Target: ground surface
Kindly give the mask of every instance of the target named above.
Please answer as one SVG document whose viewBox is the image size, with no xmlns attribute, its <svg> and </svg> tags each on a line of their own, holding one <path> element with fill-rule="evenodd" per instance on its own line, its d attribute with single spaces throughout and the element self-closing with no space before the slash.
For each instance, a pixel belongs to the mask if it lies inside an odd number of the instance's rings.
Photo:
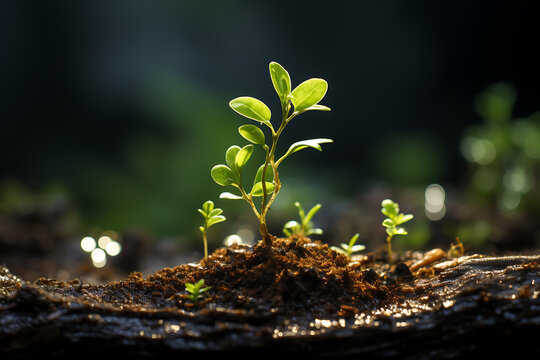
<svg viewBox="0 0 540 360">
<path fill-rule="evenodd" d="M 150 357 L 198 351 L 234 354 L 286 353 L 299 355 L 345 357 L 360 354 L 383 358 L 417 358 L 464 357 L 505 351 L 536 355 L 540 352 L 533 342 L 540 333 L 540 255 L 490 257 L 477 254 L 453 257 L 438 248 L 425 254 L 410 253 L 392 267 L 375 254 L 350 259 L 323 244 L 305 239 L 275 239 L 271 248 L 258 244 L 254 247 L 234 246 L 218 249 L 207 260 L 164 269 L 148 277 L 133 272 L 126 280 L 99 284 L 82 283 L 78 280 L 63 282 L 43 278 L 29 284 L 4 268 L 0 269 L 0 349 L 13 357 L 24 357 L 37 350 L 70 357 L 79 352 L 128 354 L 133 357 Z M 201 280 L 211 288 L 196 305 L 187 299 L 184 283 Z"/>
</svg>

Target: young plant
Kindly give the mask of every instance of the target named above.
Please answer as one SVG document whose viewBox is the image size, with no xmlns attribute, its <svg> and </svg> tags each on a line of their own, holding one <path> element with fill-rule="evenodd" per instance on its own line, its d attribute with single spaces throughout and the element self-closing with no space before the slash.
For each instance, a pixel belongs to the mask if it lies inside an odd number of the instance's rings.
<svg viewBox="0 0 540 360">
<path fill-rule="evenodd" d="M 286 223 L 283 228 L 283 233 L 289 237 L 293 235 L 300 236 L 308 236 L 312 234 L 323 235 L 323 230 L 319 228 L 314 228 L 311 220 L 317 211 L 321 208 L 321 204 L 316 205 L 306 214 L 303 208 L 299 202 L 295 202 L 294 206 L 295 205 L 298 209 L 298 211 L 301 221 L 299 222 L 293 220 Z"/>
<path fill-rule="evenodd" d="M 202 209 L 197 209 L 201 214 L 204 218 L 204 224 L 198 228 L 202 234 L 204 245 L 204 257 L 206 260 L 208 256 L 207 235 L 207 231 L 209 227 L 215 224 L 225 221 L 226 219 L 222 214 L 223 210 L 219 208 L 214 208 L 214 203 L 209 200 L 203 204 Z"/>
<path fill-rule="evenodd" d="M 193 284 L 194 283 L 186 283 L 185 286 L 186 291 L 188 292 L 187 299 L 193 302 L 193 303 L 197 303 L 203 296 L 203 294 L 211 288 L 210 286 L 202 288 L 204 284 L 204 279 L 200 279 L 197 283 Z"/>
<path fill-rule="evenodd" d="M 355 245 L 356 242 L 359 237 L 359 233 L 356 233 L 350 240 L 348 244 L 343 243 L 339 245 L 342 247 L 340 247 L 332 246 L 331 248 L 349 257 L 355 252 L 361 251 L 365 249 L 365 245 Z"/>
<path fill-rule="evenodd" d="M 219 198 L 247 201 L 259 221 L 259 228 L 265 244 L 270 245 L 272 238 L 267 229 L 266 216 L 281 188 L 281 184 L 278 169 L 281 163 L 291 155 L 296 152 L 306 148 L 311 148 L 321 151 L 321 144 L 334 142 L 330 139 L 320 138 L 300 141 L 292 144 L 281 157 L 276 158 L 276 153 L 278 141 L 285 128 L 296 116 L 311 110 L 330 111 L 328 107 L 318 104 L 326 94 L 328 84 L 324 79 L 314 78 L 305 81 L 292 90 L 290 77 L 287 71 L 277 62 L 270 62 L 269 67 L 271 79 L 280 101 L 281 109 L 281 122 L 276 129 L 271 122 L 271 112 L 267 105 L 255 98 L 246 96 L 239 97 L 230 101 L 229 106 L 237 113 L 247 118 L 258 122 L 261 127 L 251 124 L 242 125 L 238 129 L 241 136 L 251 143 L 243 147 L 233 145 L 225 152 L 226 165 L 222 164 L 214 166 L 211 171 L 211 176 L 218 185 L 235 187 L 238 193 L 223 192 Z M 251 185 L 247 185 L 246 180 L 241 171 L 252 155 L 254 145 L 260 146 L 264 153 L 264 162 L 259 168 Z M 262 128 L 270 132 L 269 146 Z M 255 200 L 258 196 L 262 199 L 258 208 Z"/>
<path fill-rule="evenodd" d="M 382 200 L 382 207 L 381 211 L 387 218 L 381 223 L 385 227 L 388 235 L 387 240 L 388 261 L 392 264 L 392 258 L 391 239 L 396 235 L 407 235 L 407 231 L 402 227 L 400 225 L 412 219 L 414 215 L 410 214 L 405 215 L 399 212 L 399 204 L 389 199 Z"/>
</svg>

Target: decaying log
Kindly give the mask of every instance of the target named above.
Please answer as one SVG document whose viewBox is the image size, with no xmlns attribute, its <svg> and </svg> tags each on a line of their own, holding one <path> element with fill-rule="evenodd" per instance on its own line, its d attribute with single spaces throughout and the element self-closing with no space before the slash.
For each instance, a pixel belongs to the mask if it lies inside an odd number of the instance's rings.
<svg viewBox="0 0 540 360">
<path fill-rule="evenodd" d="M 280 354 L 337 357 L 365 356 L 379 358 L 421 359 L 458 358 L 505 354 L 538 356 L 540 352 L 540 255 L 491 257 L 479 255 L 466 256 L 456 259 L 442 258 L 433 263 L 415 267 L 412 275 L 403 263 L 400 271 L 413 276 L 400 276 L 397 269 L 387 273 L 375 264 L 339 264 L 343 259 L 333 255 L 342 271 L 309 264 L 311 272 L 301 268 L 283 269 L 268 282 L 276 285 L 276 290 L 285 292 L 281 298 L 273 291 L 272 300 L 255 298 L 261 293 L 242 288 L 234 294 L 235 300 L 220 298 L 219 292 L 226 288 L 216 280 L 211 282 L 212 276 L 233 283 L 226 275 L 236 261 L 244 261 L 243 267 L 258 271 L 268 259 L 243 258 L 243 249 L 213 255 L 218 261 L 163 270 L 158 276 L 145 279 L 135 274 L 125 281 L 99 285 L 85 284 L 78 281 L 64 282 L 42 279 L 34 283 L 28 283 L 10 274 L 6 268 L 0 268 L 0 354 L 22 358 L 37 353 L 69 357 L 84 355 L 120 355 L 138 358 L 185 354 L 189 352 L 240 355 Z M 196 271 L 204 271 L 209 284 L 213 284 L 215 292 L 199 304 L 190 304 L 182 296 L 182 284 Z M 325 291 L 336 291 L 335 283 L 348 288 L 347 294 L 336 297 L 336 303 L 326 308 L 316 301 L 311 305 L 298 304 L 314 293 L 322 300 Z M 365 282 L 363 299 L 353 287 L 358 278 Z M 386 301 L 376 298 L 388 296 L 382 288 L 394 294 Z M 294 246 L 295 255 L 304 256 L 298 244 Z M 313 245 L 302 244 L 310 252 Z M 291 284 L 300 291 L 293 294 Z M 290 301 L 284 294 L 291 293 Z M 149 286 L 156 286 L 145 292 Z"/>
</svg>

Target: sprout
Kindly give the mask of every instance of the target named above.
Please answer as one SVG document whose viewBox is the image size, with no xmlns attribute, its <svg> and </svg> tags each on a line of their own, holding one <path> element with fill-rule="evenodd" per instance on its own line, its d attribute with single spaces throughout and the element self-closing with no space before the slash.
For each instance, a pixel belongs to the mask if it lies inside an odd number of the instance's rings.
<svg viewBox="0 0 540 360">
<path fill-rule="evenodd" d="M 198 228 L 202 234 L 204 245 L 204 257 L 206 260 L 208 256 L 207 237 L 206 232 L 209 227 L 215 224 L 225 221 L 226 219 L 222 214 L 223 210 L 219 208 L 214 208 L 214 203 L 209 200 L 203 204 L 202 209 L 198 209 L 199 213 L 204 216 L 204 224 Z"/>
<path fill-rule="evenodd" d="M 349 257 L 355 252 L 361 251 L 365 249 L 365 245 L 355 245 L 356 242 L 359 237 L 359 233 L 356 233 L 350 240 L 348 244 L 343 243 L 339 245 L 342 247 L 340 247 L 332 246 L 331 249 L 335 250 Z"/>
<path fill-rule="evenodd" d="M 294 235 L 297 236 L 308 236 L 312 234 L 323 235 L 323 230 L 319 228 L 314 228 L 311 220 L 317 211 L 321 208 L 321 204 L 316 205 L 306 214 L 299 202 L 295 202 L 294 206 L 295 205 L 298 209 L 298 211 L 301 221 L 299 222 L 293 220 L 286 223 L 283 228 L 283 233 L 289 237 Z"/>
<path fill-rule="evenodd" d="M 259 221 L 260 232 L 266 244 L 270 244 L 272 240 L 267 228 L 266 217 L 270 208 L 281 188 L 281 184 L 278 171 L 279 165 L 292 154 L 306 148 L 311 148 L 321 151 L 321 144 L 334 142 L 330 139 L 322 138 L 303 140 L 292 144 L 282 156 L 276 159 L 276 152 L 278 141 L 285 127 L 298 115 L 311 110 L 327 111 L 331 108 L 318 104 L 326 94 L 328 84 L 324 79 L 314 78 L 305 81 L 292 90 L 290 77 L 287 71 L 276 61 L 269 64 L 270 77 L 280 101 L 282 113 L 280 126 L 276 129 L 271 122 L 271 112 L 267 105 L 255 98 L 247 96 L 238 97 L 230 101 L 229 106 L 239 114 L 258 123 L 259 126 L 251 124 L 242 125 L 238 129 L 240 135 L 251 143 L 243 147 L 235 145 L 228 148 L 225 155 L 226 164 L 215 165 L 211 170 L 211 176 L 216 183 L 222 186 L 231 186 L 236 189 L 236 193 L 224 192 L 219 197 L 234 200 L 243 200 L 247 202 Z M 260 165 L 250 188 L 246 182 L 242 170 L 251 157 L 255 145 L 261 147 L 265 154 L 264 162 Z M 270 132 L 270 138 L 267 142 L 263 129 Z M 260 207 L 255 202 L 256 196 L 261 198 Z"/>
<path fill-rule="evenodd" d="M 382 200 L 382 207 L 381 211 L 387 218 L 381 223 L 385 227 L 388 235 L 387 239 L 388 259 L 389 263 L 392 263 L 392 257 L 391 240 L 394 235 L 407 235 L 407 231 L 402 227 L 398 226 L 412 219 L 414 215 L 410 214 L 404 215 L 406 214 L 399 213 L 399 204 L 389 199 Z"/>
<path fill-rule="evenodd" d="M 211 288 L 210 286 L 202 288 L 204 284 L 204 279 L 200 279 L 197 283 L 193 284 L 194 283 L 186 283 L 185 286 L 186 291 L 188 292 L 187 299 L 193 302 L 193 303 L 197 303 L 203 296 L 203 294 Z"/>
</svg>

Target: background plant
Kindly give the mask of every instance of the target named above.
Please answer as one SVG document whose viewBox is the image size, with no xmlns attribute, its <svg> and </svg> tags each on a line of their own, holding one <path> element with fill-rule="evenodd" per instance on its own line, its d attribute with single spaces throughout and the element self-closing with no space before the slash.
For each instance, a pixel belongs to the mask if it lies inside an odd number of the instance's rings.
<svg viewBox="0 0 540 360">
<path fill-rule="evenodd" d="M 360 244 L 356 245 L 356 242 L 359 237 L 359 233 L 357 233 L 351 237 L 348 244 L 343 243 L 339 245 L 341 246 L 340 247 L 332 246 L 331 248 L 349 257 L 355 252 L 361 251 L 365 249 L 365 246 Z"/>
<path fill-rule="evenodd" d="M 311 220 L 316 213 L 321 207 L 321 204 L 317 204 L 309 210 L 307 214 L 305 212 L 303 208 L 299 202 L 295 202 L 295 206 L 297 207 L 299 216 L 301 221 L 299 222 L 293 220 L 286 223 L 283 228 L 283 233 L 289 237 L 294 235 L 297 236 L 308 236 L 314 234 L 321 235 L 323 234 L 323 230 L 319 228 L 314 228 Z"/>
<path fill-rule="evenodd" d="M 198 211 L 204 218 L 204 224 L 198 228 L 202 234 L 204 246 L 204 258 L 206 259 L 208 256 L 207 233 L 208 228 L 215 224 L 225 221 L 227 219 L 222 215 L 223 210 L 219 208 L 214 208 L 214 203 L 209 200 L 203 204 L 202 209 L 198 209 Z"/>
<path fill-rule="evenodd" d="M 208 291 L 211 287 L 212 286 L 208 286 L 203 288 L 202 287 L 204 284 L 204 279 L 200 279 L 197 283 L 193 284 L 194 283 L 186 283 L 185 286 L 186 291 L 188 292 L 187 299 L 193 302 L 193 303 L 197 303 L 200 299 L 202 299 L 204 293 Z"/>
<path fill-rule="evenodd" d="M 392 263 L 392 254 L 391 241 L 394 235 L 407 235 L 407 231 L 402 227 L 400 225 L 412 219 L 414 215 L 410 214 L 405 215 L 399 212 L 400 211 L 398 203 L 395 202 L 390 199 L 386 199 L 381 202 L 382 207 L 381 211 L 387 218 L 383 220 L 382 224 L 386 229 L 388 235 L 387 239 L 387 243 L 388 259 L 389 263 Z"/>
<path fill-rule="evenodd" d="M 312 78 L 303 82 L 292 91 L 290 75 L 278 62 L 271 62 L 269 66 L 270 76 L 280 101 L 281 107 L 281 122 L 277 130 L 271 122 L 271 112 L 267 105 L 255 98 L 246 96 L 236 98 L 230 101 L 229 105 L 235 112 L 264 126 L 270 133 L 269 145 L 266 144 L 266 137 L 261 127 L 251 124 L 243 125 L 238 128 L 239 134 L 251 143 L 241 148 L 236 145 L 229 147 L 225 154 L 226 165 L 222 164 L 214 166 L 211 171 L 211 175 L 215 182 L 222 186 L 232 186 L 240 193 L 223 192 L 219 197 L 236 200 L 242 199 L 248 203 L 259 221 L 260 232 L 266 244 L 271 244 L 271 237 L 267 229 L 266 216 L 281 188 L 281 184 L 278 169 L 280 164 L 292 154 L 306 148 L 311 148 L 321 151 L 321 144 L 333 142 L 331 139 L 321 138 L 305 140 L 293 143 L 283 155 L 276 159 L 276 153 L 278 141 L 286 126 L 297 116 L 310 110 L 329 111 L 328 107 L 318 104 L 326 94 L 328 85 L 324 79 Z M 246 188 L 246 182 L 242 170 L 252 155 L 254 145 L 260 146 L 264 152 L 265 156 L 264 162 L 258 169 L 250 188 Z M 259 208 L 253 199 L 260 196 L 261 200 Z"/>
</svg>

